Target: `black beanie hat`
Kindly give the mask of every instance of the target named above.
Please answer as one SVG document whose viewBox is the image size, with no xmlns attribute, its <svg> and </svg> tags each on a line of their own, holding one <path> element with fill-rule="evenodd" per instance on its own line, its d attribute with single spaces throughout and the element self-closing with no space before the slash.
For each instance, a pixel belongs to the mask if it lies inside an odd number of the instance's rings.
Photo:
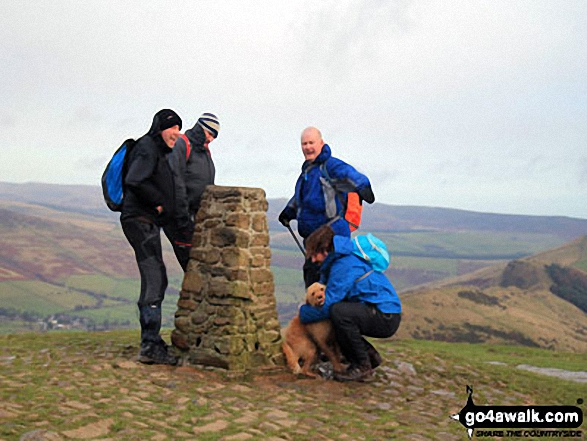
<svg viewBox="0 0 587 441">
<path fill-rule="evenodd" d="M 182 126 L 182 121 L 177 113 L 170 109 L 162 109 L 155 115 L 154 120 L 154 124 L 156 120 L 157 122 L 159 132 L 163 131 L 178 124 L 180 131 Z"/>
</svg>

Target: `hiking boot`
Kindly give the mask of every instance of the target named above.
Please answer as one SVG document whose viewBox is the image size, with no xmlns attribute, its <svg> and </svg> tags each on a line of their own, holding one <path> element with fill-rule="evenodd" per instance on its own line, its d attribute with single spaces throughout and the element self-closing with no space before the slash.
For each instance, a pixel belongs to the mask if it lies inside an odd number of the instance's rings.
<svg viewBox="0 0 587 441">
<path fill-rule="evenodd" d="M 351 365 L 344 371 L 340 373 L 334 372 L 334 376 L 335 380 L 342 382 L 355 381 L 364 381 L 373 374 L 373 370 L 370 365 L 366 364 L 362 366 L 355 366 Z"/>
<path fill-rule="evenodd" d="M 367 352 L 371 366 L 372 370 L 378 367 L 382 362 L 383 361 L 381 356 L 375 348 L 371 346 L 367 350 Z"/>
<path fill-rule="evenodd" d="M 178 362 L 177 358 L 169 354 L 168 354 L 166 346 L 162 344 L 153 344 L 141 349 L 138 359 L 138 361 L 144 364 L 158 364 L 175 366 Z"/>
</svg>

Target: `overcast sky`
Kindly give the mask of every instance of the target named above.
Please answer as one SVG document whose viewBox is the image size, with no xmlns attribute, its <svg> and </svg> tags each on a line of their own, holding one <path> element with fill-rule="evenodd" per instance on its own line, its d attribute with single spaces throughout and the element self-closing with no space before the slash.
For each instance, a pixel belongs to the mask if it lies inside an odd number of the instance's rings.
<svg viewBox="0 0 587 441">
<path fill-rule="evenodd" d="M 587 219 L 587 6 L 586 0 L 451 0 L 332 0 L 291 2 L 226 0 L 217 2 L 150 0 L 56 0 L 48 2 L 1 0 L 0 15 L 0 181 L 98 185 L 106 162 L 125 137 L 139 137 L 148 130 L 154 113 L 164 107 L 175 109 L 184 120 L 184 129 L 192 126 L 203 111 L 217 113 L 221 124 L 220 136 L 211 146 L 217 170 L 217 184 L 262 187 L 270 198 L 290 197 L 303 160 L 299 140 L 301 131 L 310 124 L 319 128 L 334 154 L 370 177 L 377 201 L 390 204 L 444 207 L 498 213 L 573 216 Z"/>
</svg>

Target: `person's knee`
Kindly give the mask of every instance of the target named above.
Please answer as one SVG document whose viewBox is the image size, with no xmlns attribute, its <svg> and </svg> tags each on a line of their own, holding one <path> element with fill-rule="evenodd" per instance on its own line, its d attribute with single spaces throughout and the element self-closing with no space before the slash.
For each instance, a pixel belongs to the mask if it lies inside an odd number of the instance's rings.
<svg viewBox="0 0 587 441">
<path fill-rule="evenodd" d="M 334 324 L 336 328 L 336 326 L 349 321 L 349 317 L 347 311 L 347 306 L 344 302 L 340 302 L 332 305 L 330 309 L 330 316 L 331 320 Z"/>
</svg>

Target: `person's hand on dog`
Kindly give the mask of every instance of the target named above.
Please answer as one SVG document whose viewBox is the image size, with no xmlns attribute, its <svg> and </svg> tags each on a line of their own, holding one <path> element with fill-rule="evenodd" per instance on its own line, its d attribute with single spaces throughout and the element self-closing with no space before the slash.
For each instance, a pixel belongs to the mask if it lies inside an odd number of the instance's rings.
<svg viewBox="0 0 587 441">
<path fill-rule="evenodd" d="M 316 282 L 308 287 L 306 294 L 306 302 L 310 305 L 316 307 L 320 307 L 324 305 L 325 299 L 325 290 L 326 286 L 317 282 Z"/>
</svg>

